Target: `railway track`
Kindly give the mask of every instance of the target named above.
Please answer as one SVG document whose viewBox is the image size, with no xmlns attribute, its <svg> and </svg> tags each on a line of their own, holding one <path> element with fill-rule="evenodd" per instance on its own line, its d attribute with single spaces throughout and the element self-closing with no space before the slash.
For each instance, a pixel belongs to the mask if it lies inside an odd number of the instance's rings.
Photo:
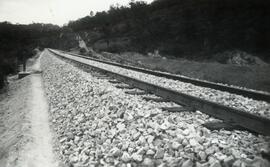
<svg viewBox="0 0 270 167">
<path fill-rule="evenodd" d="M 200 80 L 183 76 L 176 75 L 158 71 L 155 71 L 147 69 L 131 66 L 121 64 L 104 60 L 102 60 L 86 56 L 76 54 L 59 50 L 58 51 L 60 52 L 69 54 L 75 56 L 91 60 L 111 65 L 119 67 L 149 74 L 153 75 L 170 79 L 177 80 L 183 82 L 190 83 L 201 87 L 205 87 L 218 90 L 227 92 L 235 94 L 254 99 L 255 100 L 262 100 L 268 102 L 270 102 L 270 93 L 266 92 L 258 91 L 247 89 L 243 89 L 226 85 L 216 83 L 207 81 Z"/>
<path fill-rule="evenodd" d="M 163 98 L 164 100 L 168 100 L 176 103 L 186 107 L 192 108 L 192 110 L 198 110 L 204 113 L 214 117 L 222 120 L 231 124 L 237 125 L 251 131 L 261 134 L 266 135 L 270 135 L 270 129 L 267 127 L 270 127 L 270 119 L 240 110 L 220 104 L 193 96 L 170 89 L 153 84 L 140 80 L 127 76 L 116 73 L 106 69 L 91 65 L 89 62 L 87 62 L 84 56 L 76 56 L 68 54 L 61 54 L 61 52 L 48 49 L 50 52 L 62 58 L 69 60 L 73 62 L 78 63 L 83 66 L 90 66 L 95 69 L 105 74 L 131 86 L 131 87 L 135 87 L 141 89 L 148 93 L 152 93 Z M 116 63 L 110 63 L 111 66 Z M 97 61 L 98 60 L 90 59 L 93 61 Z M 98 62 L 102 62 L 99 59 Z"/>
</svg>

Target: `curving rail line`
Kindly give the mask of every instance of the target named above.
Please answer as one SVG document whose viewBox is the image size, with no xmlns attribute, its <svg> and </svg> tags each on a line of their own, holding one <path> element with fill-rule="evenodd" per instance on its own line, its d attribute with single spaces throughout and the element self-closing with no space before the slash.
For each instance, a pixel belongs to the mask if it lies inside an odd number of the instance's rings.
<svg viewBox="0 0 270 167">
<path fill-rule="evenodd" d="M 170 79 L 177 80 L 183 82 L 190 83 L 198 86 L 211 88 L 214 89 L 224 91 L 235 94 L 254 99 L 255 100 L 261 100 L 263 101 L 270 102 L 270 93 L 266 92 L 257 91 L 248 89 L 243 89 L 239 88 L 216 83 L 207 81 L 200 80 L 183 76 L 157 71 L 131 66 L 121 64 L 104 60 L 102 60 L 86 56 L 84 56 L 72 53 L 59 50 L 58 49 L 59 52 L 66 53 L 71 55 L 88 59 L 95 61 L 120 67 L 132 70 L 149 74 L 153 75 Z"/>
<path fill-rule="evenodd" d="M 240 126 L 248 130 L 265 135 L 270 135 L 270 119 L 263 117 L 230 107 L 223 105 L 219 104 L 206 100 L 179 92 L 174 91 L 174 90 L 162 87 L 133 78 L 116 73 L 112 72 L 108 70 L 93 66 L 89 63 L 85 61 L 85 56 L 76 56 L 69 54 L 68 55 L 60 54 L 50 49 L 48 49 L 51 53 L 64 59 L 66 59 L 79 64 L 83 66 L 87 66 L 107 74 L 120 81 L 130 85 L 137 88 L 144 90 L 149 93 L 152 93 L 161 97 L 167 100 L 169 100 L 179 104 L 191 107 L 204 113 L 227 122 L 235 124 Z M 97 61 L 96 60 L 91 58 L 91 60 Z M 111 65 L 114 63 L 110 63 Z"/>
</svg>

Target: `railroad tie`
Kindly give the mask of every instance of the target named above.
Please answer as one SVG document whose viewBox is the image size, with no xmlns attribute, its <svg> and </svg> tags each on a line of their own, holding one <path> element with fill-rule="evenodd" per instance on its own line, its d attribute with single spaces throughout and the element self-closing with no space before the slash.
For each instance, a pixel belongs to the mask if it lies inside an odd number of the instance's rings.
<svg viewBox="0 0 270 167">
<path fill-rule="evenodd" d="M 211 121 L 207 122 L 201 125 L 203 126 L 210 130 L 220 130 L 222 129 L 230 131 L 235 130 L 246 130 L 246 129 L 234 123 L 227 122 L 221 121 Z"/>
<path fill-rule="evenodd" d="M 115 80 L 109 80 L 110 83 L 116 84 L 123 83 L 121 81 Z"/>
<path fill-rule="evenodd" d="M 129 85 L 117 85 L 114 87 L 118 88 L 123 89 L 134 89 L 134 87 Z"/>
<path fill-rule="evenodd" d="M 164 111 L 173 112 L 192 112 L 196 111 L 192 108 L 190 107 L 186 107 L 183 106 L 179 107 L 162 107 L 160 108 Z"/>
<path fill-rule="evenodd" d="M 144 100 L 148 101 L 161 102 L 168 102 L 171 101 L 160 97 L 143 97 Z"/>
<path fill-rule="evenodd" d="M 104 75 L 103 75 L 92 75 L 95 77 L 99 79 L 107 79 L 111 77 Z"/>
<path fill-rule="evenodd" d="M 133 95 L 143 95 L 148 94 L 146 92 L 142 91 L 138 91 L 134 90 L 136 91 L 125 91 L 125 93 Z"/>
</svg>

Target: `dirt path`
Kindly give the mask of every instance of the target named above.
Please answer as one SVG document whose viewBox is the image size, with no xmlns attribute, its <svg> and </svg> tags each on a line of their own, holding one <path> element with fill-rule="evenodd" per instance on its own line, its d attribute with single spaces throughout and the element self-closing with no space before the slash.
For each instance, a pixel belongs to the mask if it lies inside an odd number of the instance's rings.
<svg viewBox="0 0 270 167">
<path fill-rule="evenodd" d="M 25 153 L 22 162 L 22 166 L 29 167 L 54 167 L 58 165 L 54 157 L 52 146 L 52 134 L 49 126 L 48 113 L 48 107 L 47 102 L 45 96 L 45 92 L 43 91 L 43 87 L 41 74 L 36 73 L 31 75 L 32 93 L 30 104 L 31 107 L 30 112 L 31 130 L 32 142 L 28 143 L 25 149 Z M 33 71 L 40 72 L 40 57 L 36 62 L 32 68 Z"/>
<path fill-rule="evenodd" d="M 29 143 L 26 147 L 24 156 L 22 161 L 22 166 L 29 167 L 52 167 L 57 166 L 54 157 L 52 149 L 52 137 L 51 132 L 49 127 L 48 116 L 48 108 L 44 94 L 42 86 L 42 82 L 40 74 L 32 74 L 31 80 L 32 84 L 33 91 L 32 94 L 32 102 L 31 106 L 32 106 L 30 113 L 31 123 L 31 129 L 33 140 L 33 141 Z"/>
<path fill-rule="evenodd" d="M 0 167 L 58 167 L 58 161 L 53 152 L 52 135 L 49 124 L 48 111 L 48 106 L 43 86 L 42 77 L 40 73 L 40 59 L 41 55 L 39 58 L 35 60 L 35 64 L 27 68 L 32 74 L 20 80 L 16 81 L 12 84 L 15 90 L 12 92 L 8 92 L 0 102 L 1 111 L 0 114 L 4 119 L 0 119 L 0 132 L 5 132 L 0 135 Z"/>
</svg>

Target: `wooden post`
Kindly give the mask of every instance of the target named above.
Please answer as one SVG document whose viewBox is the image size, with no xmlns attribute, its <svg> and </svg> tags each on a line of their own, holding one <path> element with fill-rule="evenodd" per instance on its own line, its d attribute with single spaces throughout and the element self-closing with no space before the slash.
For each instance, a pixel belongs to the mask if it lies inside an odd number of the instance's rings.
<svg viewBox="0 0 270 167">
<path fill-rule="evenodd" d="M 26 69 L 26 59 L 24 55 L 23 57 L 23 70 L 25 73 Z"/>
</svg>

